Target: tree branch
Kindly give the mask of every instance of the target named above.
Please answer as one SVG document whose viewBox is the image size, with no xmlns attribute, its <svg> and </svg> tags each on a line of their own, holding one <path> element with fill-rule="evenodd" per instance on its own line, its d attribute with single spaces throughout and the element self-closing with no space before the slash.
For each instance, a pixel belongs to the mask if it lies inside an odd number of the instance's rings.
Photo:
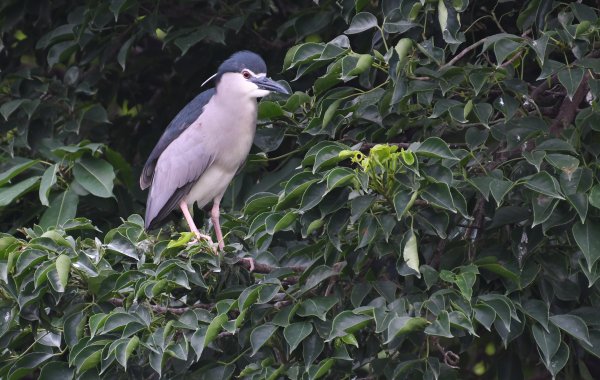
<svg viewBox="0 0 600 380">
<path fill-rule="evenodd" d="M 461 59 L 467 54 L 471 51 L 475 49 L 486 41 L 485 37 L 484 39 L 480 40 L 464 49 L 447 63 L 439 67 L 441 68 L 438 69 L 442 70 L 454 65 L 457 62 Z"/>
<path fill-rule="evenodd" d="M 567 96 L 564 97 L 557 116 L 552 123 L 549 130 L 553 136 L 558 137 L 564 129 L 574 121 L 579 105 L 584 100 L 589 88 L 588 84 L 589 74 L 586 72 L 579 86 L 575 92 L 572 100 Z"/>
</svg>

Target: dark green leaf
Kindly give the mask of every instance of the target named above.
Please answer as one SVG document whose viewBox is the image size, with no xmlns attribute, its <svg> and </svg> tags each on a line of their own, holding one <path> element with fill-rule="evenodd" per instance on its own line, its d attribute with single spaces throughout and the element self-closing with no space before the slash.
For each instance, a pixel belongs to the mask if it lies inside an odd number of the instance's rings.
<svg viewBox="0 0 600 380">
<path fill-rule="evenodd" d="M 591 271 L 592 266 L 600 259 L 600 224 L 589 220 L 585 224 L 579 223 L 573 224 L 572 232 L 576 242 L 586 259 L 589 271 Z"/>
<path fill-rule="evenodd" d="M 588 329 L 584 321 L 580 318 L 574 315 L 567 314 L 558 315 L 550 316 L 550 321 L 556 326 L 570 335 L 588 344 L 591 344 L 589 338 L 590 340 Z"/>
<path fill-rule="evenodd" d="M 354 34 L 359 33 L 372 28 L 378 26 L 378 22 L 376 17 L 372 14 L 367 12 L 360 12 L 355 15 L 352 20 L 349 27 L 345 32 L 347 34 Z"/>
<path fill-rule="evenodd" d="M 18 183 L 11 186 L 5 186 L 0 188 L 0 207 L 6 206 L 14 202 L 19 197 L 33 189 L 35 185 L 37 185 L 40 179 L 39 175 L 34 177 L 30 177 Z"/>
<path fill-rule="evenodd" d="M 83 157 L 74 165 L 73 172 L 76 181 L 92 194 L 99 197 L 106 198 L 113 196 L 113 190 L 115 175 L 113 167 L 107 162 L 101 159 L 87 157 Z"/>
<path fill-rule="evenodd" d="M 251 356 L 254 356 L 263 345 L 268 341 L 270 337 L 274 334 L 278 327 L 272 324 L 264 324 L 257 327 L 251 332 L 250 337 L 250 341 L 252 349 Z"/>
<path fill-rule="evenodd" d="M 57 177 L 58 165 L 54 164 L 47 168 L 44 173 L 42 177 L 39 189 L 39 194 L 40 202 L 45 206 L 49 206 L 48 196 L 50 191 L 52 187 L 57 181 Z"/>
<path fill-rule="evenodd" d="M 303 340 L 309 336 L 313 329 L 312 323 L 306 322 L 299 322 L 297 323 L 293 323 L 289 325 L 284 328 L 283 334 L 289 346 L 289 353 L 293 352 Z"/>
<path fill-rule="evenodd" d="M 559 72 L 558 74 L 558 78 L 561 83 L 565 88 L 571 101 L 575 92 L 579 86 L 583 78 L 584 74 L 584 69 L 579 67 L 573 68 L 568 68 Z"/>
<path fill-rule="evenodd" d="M 413 148 L 413 151 L 418 154 L 421 154 L 425 156 L 456 160 L 458 159 L 452 152 L 446 143 L 441 139 L 437 137 L 430 137 L 420 144 L 416 144 L 416 148 Z"/>
</svg>

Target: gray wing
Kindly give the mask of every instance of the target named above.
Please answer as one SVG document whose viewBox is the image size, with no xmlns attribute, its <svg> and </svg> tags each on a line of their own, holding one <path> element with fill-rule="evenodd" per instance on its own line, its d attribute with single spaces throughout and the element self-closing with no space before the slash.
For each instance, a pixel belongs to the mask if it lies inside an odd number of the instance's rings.
<svg viewBox="0 0 600 380">
<path fill-rule="evenodd" d="M 192 129 L 188 129 L 172 142 L 162 153 L 156 163 L 153 172 L 153 178 L 147 202 L 145 218 L 145 229 L 150 230 L 158 227 L 171 211 L 178 207 L 179 203 L 188 193 L 208 167 L 213 163 L 217 153 L 214 149 L 214 144 L 209 144 L 200 131 L 202 127 L 198 125 Z"/>
<path fill-rule="evenodd" d="M 166 128 L 158 142 L 154 148 L 146 162 L 140 177 L 140 186 L 142 190 L 150 186 L 154 175 L 156 165 L 159 158 L 166 148 L 192 124 L 196 121 L 203 111 L 204 107 L 215 93 L 215 89 L 212 88 L 201 93 L 186 105 L 175 117 Z"/>
</svg>

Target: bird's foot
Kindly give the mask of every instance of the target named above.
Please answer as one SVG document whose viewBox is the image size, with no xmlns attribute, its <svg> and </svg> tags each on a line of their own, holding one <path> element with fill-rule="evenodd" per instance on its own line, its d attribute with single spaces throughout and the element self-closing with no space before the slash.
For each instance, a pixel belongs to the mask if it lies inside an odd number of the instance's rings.
<svg viewBox="0 0 600 380">
<path fill-rule="evenodd" d="M 216 245 L 212 240 L 211 236 L 209 235 L 202 234 L 198 231 L 193 232 L 195 233 L 196 239 L 192 240 L 192 243 L 199 243 L 201 239 L 202 240 L 205 240 L 211 248 L 215 254 L 217 254 L 217 250 Z"/>
<path fill-rule="evenodd" d="M 249 271 L 252 272 L 253 272 L 255 268 L 255 264 L 254 259 L 249 257 L 246 257 L 241 259 L 241 261 L 243 261 L 248 262 L 249 266 Z"/>
</svg>

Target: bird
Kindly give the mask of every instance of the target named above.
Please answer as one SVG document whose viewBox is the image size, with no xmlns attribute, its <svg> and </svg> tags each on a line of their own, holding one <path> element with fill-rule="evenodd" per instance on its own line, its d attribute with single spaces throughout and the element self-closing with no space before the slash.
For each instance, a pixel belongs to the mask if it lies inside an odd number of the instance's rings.
<svg viewBox="0 0 600 380">
<path fill-rule="evenodd" d="M 198 240 L 203 239 L 213 244 L 210 236 L 199 233 L 190 212 L 194 202 L 201 208 L 212 202 L 210 216 L 218 243 L 219 250 L 223 251 L 224 243 L 220 223 L 220 202 L 230 182 L 244 163 L 251 148 L 256 130 L 258 99 L 272 92 L 289 94 L 288 90 L 282 85 L 266 76 L 267 67 L 264 60 L 256 53 L 249 51 L 240 51 L 233 54 L 220 65 L 216 73 L 205 82 L 214 79 L 215 87 L 200 93 L 176 115 L 167 127 L 147 159 L 140 177 L 140 186 L 143 190 L 149 188 L 145 214 L 145 227 L 147 231 L 158 228 L 173 210 L 180 208 L 191 231 Z"/>
</svg>

